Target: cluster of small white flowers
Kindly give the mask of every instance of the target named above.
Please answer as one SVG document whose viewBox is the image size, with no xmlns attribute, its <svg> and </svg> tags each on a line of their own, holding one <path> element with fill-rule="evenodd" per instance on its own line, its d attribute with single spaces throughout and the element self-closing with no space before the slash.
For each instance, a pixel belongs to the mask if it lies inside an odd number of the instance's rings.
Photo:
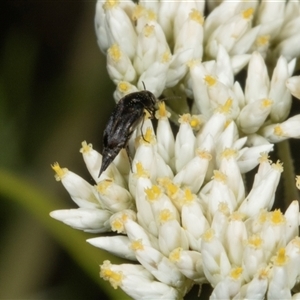
<svg viewBox="0 0 300 300">
<path fill-rule="evenodd" d="M 114 288 L 120 287 L 134 299 L 182 299 L 194 284 L 209 283 L 213 288 L 211 299 L 285 299 L 300 299 L 300 294 L 292 294 L 291 290 L 300 282 L 299 201 L 292 201 L 284 214 L 278 210 L 271 211 L 283 166 L 280 162 L 272 163 L 267 156 L 273 149 L 273 144 L 289 138 L 300 138 L 300 114 L 287 119 L 293 96 L 300 98 L 300 77 L 292 76 L 300 50 L 300 2 L 226 1 L 217 6 L 214 2 L 207 2 L 209 13 L 204 21 L 203 13 L 206 3 L 202 1 L 140 1 L 138 5 L 131 1 L 97 0 L 95 21 L 98 43 L 102 51 L 107 54 L 107 69 L 117 88 L 114 95 L 116 100 L 129 93 L 143 89 L 143 85 L 157 96 L 181 96 L 179 101 L 169 100 L 173 119 L 180 113 L 178 133 L 174 136 L 169 121 L 171 115 L 161 101 L 155 116 L 158 121 L 155 131 L 149 118 L 139 125 L 128 143 L 133 159 L 131 168 L 125 150 L 121 151 L 111 165 L 98 177 L 103 156 L 83 141 L 81 151 L 88 170 L 97 185 L 93 186 L 77 175 L 55 163 L 52 167 L 79 209 L 52 211 L 51 216 L 77 229 L 95 233 L 115 232 L 119 235 L 89 239 L 88 243 L 136 263 L 117 265 L 105 261 L 101 267 L 100 276 L 110 281 Z M 251 191 L 247 192 L 242 176 L 259 165 Z M 248 64 L 245 90 L 233 77 Z M 187 98 L 194 100 L 190 108 Z M 295 183 L 300 187 L 300 176 Z"/>
</svg>

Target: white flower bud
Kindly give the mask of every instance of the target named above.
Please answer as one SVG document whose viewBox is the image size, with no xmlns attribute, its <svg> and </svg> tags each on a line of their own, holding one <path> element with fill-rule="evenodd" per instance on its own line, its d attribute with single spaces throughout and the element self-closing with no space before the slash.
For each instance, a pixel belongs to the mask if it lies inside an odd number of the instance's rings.
<svg viewBox="0 0 300 300">
<path fill-rule="evenodd" d="M 266 66 L 264 61 L 262 57 L 258 52 L 254 52 L 251 57 L 248 67 L 248 73 L 246 81 L 245 92 L 245 97 L 247 104 L 260 99 L 264 99 L 268 97 L 269 89 L 269 78 Z"/>
<path fill-rule="evenodd" d="M 273 264 L 272 273 L 268 288 L 267 297 L 269 299 L 291 299 L 291 292 L 289 287 L 288 280 L 289 275 L 287 267 L 287 263 L 289 259 L 286 255 L 285 250 L 284 248 L 281 248 L 273 259 Z"/>
<path fill-rule="evenodd" d="M 209 229 L 203 236 L 201 246 L 201 250 L 203 262 L 203 268 L 205 276 L 213 287 L 217 285 L 220 281 L 226 277 L 230 271 L 231 265 L 224 248 L 221 242 L 215 237 L 212 229 Z"/>
<path fill-rule="evenodd" d="M 162 298 L 175 299 L 179 298 L 179 292 L 174 288 L 160 282 L 156 281 L 154 277 L 141 265 L 124 264 L 118 265 L 112 265 L 109 261 L 105 261 L 101 267 L 100 276 L 106 280 L 109 280 L 112 286 L 116 289 L 119 285 L 123 291 L 134 299 L 138 299 L 142 300 L 147 299 L 157 299 Z"/>
<path fill-rule="evenodd" d="M 287 243 L 293 239 L 294 237 L 299 235 L 299 202 L 296 200 L 295 200 L 291 202 L 284 215 L 286 219 L 286 228 L 285 232 L 286 240 Z"/>
<path fill-rule="evenodd" d="M 59 163 L 52 164 L 52 168 L 56 173 L 55 177 L 57 181 L 61 181 L 63 185 L 67 191 L 70 195 L 72 199 L 79 207 L 84 208 L 100 208 L 101 206 L 100 202 L 99 202 L 94 193 L 93 186 L 76 174 L 70 171 L 66 168 L 60 168 Z"/>
<path fill-rule="evenodd" d="M 104 180 L 99 182 L 96 188 L 97 191 L 99 195 L 99 197 L 103 207 L 104 208 L 112 212 L 116 212 L 121 211 L 125 209 L 131 209 L 135 207 L 132 196 L 131 195 L 128 190 L 122 187 L 115 183 L 111 180 Z"/>
<path fill-rule="evenodd" d="M 273 102 L 270 99 L 267 98 L 263 99 L 255 100 L 247 104 L 241 111 L 239 115 L 237 120 L 239 127 L 244 133 L 249 134 L 257 132 L 261 126 L 262 126 L 269 115 L 271 111 Z"/>
<path fill-rule="evenodd" d="M 201 253 L 194 251 L 183 250 L 182 248 L 176 248 L 170 253 L 169 258 L 172 262 L 174 262 L 176 266 L 180 271 L 180 272 L 188 278 L 192 279 L 195 282 L 199 284 L 206 282 L 206 279 L 203 270 L 203 266 Z"/>
<path fill-rule="evenodd" d="M 157 250 L 150 246 L 145 245 L 140 241 L 136 241 L 132 243 L 132 248 L 135 252 L 138 260 L 153 276 L 163 283 L 179 289 L 185 285 L 185 278 L 181 272 L 177 268 L 173 262 L 172 262 L 166 257 Z"/>
<path fill-rule="evenodd" d="M 286 85 L 292 95 L 297 98 L 300 99 L 300 76 L 293 76 L 295 77 L 291 77 L 286 81 Z"/>
<path fill-rule="evenodd" d="M 300 138 L 300 115 L 296 115 L 279 124 L 275 124 L 266 126 L 261 130 L 261 134 L 268 140 L 273 143 L 279 142 L 285 140 L 289 138 Z"/>
<path fill-rule="evenodd" d="M 131 82 L 135 81 L 136 77 L 136 70 L 134 69 L 132 64 L 129 58 L 121 49 L 117 44 L 113 44 L 108 50 L 107 59 L 107 70 L 109 74 L 109 75 L 116 85 L 119 81 L 124 81 Z"/>
<path fill-rule="evenodd" d="M 167 257 L 176 247 L 181 247 L 185 250 L 189 250 L 189 245 L 187 237 L 184 230 L 180 225 L 180 224 L 167 210 L 163 210 L 160 214 L 160 219 L 161 223 L 159 229 L 159 233 L 158 237 L 159 247 L 160 251 Z"/>
<path fill-rule="evenodd" d="M 79 208 L 77 209 L 57 210 L 50 213 L 51 217 L 60 221 L 76 229 L 82 230 L 86 232 L 95 233 L 99 233 L 106 232 L 111 230 L 109 220 L 111 213 L 106 210 L 102 210 L 91 208 Z"/>
<path fill-rule="evenodd" d="M 121 46 L 122 51 L 124 51 L 130 59 L 133 59 L 136 51 L 137 38 L 135 30 L 131 21 L 126 13 L 123 9 L 118 1 L 114 0 L 115 1 L 106 1 L 103 7 L 104 7 L 106 19 L 106 25 L 109 30 L 111 37 L 112 44 L 115 43 Z"/>
<path fill-rule="evenodd" d="M 127 236 L 117 235 L 119 236 L 112 236 L 92 238 L 87 240 L 87 242 L 96 247 L 102 249 L 111 253 L 119 257 L 133 261 L 137 261 L 135 255 L 134 251 L 130 248 L 131 243 Z"/>
<path fill-rule="evenodd" d="M 247 299 L 265 300 L 265 296 L 268 286 L 268 271 L 267 269 L 263 269 L 258 271 L 256 276 L 248 283 L 244 285 L 241 286 L 240 290 L 232 300 Z"/>
<path fill-rule="evenodd" d="M 175 164 L 177 172 L 183 168 L 194 156 L 195 142 L 195 137 L 193 131 L 189 122 L 191 117 L 189 114 L 183 114 L 179 120 L 180 124 L 179 130 L 176 137 L 175 146 Z"/>
<path fill-rule="evenodd" d="M 286 119 L 290 111 L 291 106 L 292 98 L 286 86 L 286 82 L 288 79 L 289 75 L 287 62 L 285 58 L 281 56 L 278 60 L 272 76 L 269 94 L 269 98 L 273 101 L 273 103 L 270 115 L 273 123 L 282 121 Z"/>
</svg>

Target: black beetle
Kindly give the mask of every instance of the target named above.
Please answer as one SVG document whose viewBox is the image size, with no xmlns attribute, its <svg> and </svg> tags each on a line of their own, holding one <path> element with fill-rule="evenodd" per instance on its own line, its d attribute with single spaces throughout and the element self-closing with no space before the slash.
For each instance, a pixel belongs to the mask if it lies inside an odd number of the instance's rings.
<svg viewBox="0 0 300 300">
<path fill-rule="evenodd" d="M 120 99 L 109 118 L 108 122 L 104 131 L 103 140 L 102 165 L 99 173 L 99 177 L 116 157 L 122 148 L 125 148 L 130 160 L 129 152 L 127 144 L 133 132 L 137 127 L 140 122 L 144 120 L 145 110 L 150 114 L 150 118 L 153 118 L 156 110 L 156 104 L 158 100 L 156 98 L 151 92 L 147 90 L 134 92 L 127 95 Z"/>
</svg>

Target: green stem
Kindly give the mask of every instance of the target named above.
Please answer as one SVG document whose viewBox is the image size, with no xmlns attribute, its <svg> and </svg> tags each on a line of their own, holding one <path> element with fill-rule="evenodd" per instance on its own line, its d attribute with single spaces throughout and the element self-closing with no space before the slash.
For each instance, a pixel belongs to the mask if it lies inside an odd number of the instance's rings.
<svg viewBox="0 0 300 300">
<path fill-rule="evenodd" d="M 290 145 L 288 140 L 286 140 L 276 145 L 278 146 L 277 147 L 278 151 L 278 155 L 280 159 L 284 164 L 283 180 L 284 194 L 284 205 L 286 209 L 292 201 L 296 199 L 298 199 L 298 192 L 295 183 L 295 177 L 296 177 L 294 169 L 293 161 L 290 149 Z"/>
</svg>

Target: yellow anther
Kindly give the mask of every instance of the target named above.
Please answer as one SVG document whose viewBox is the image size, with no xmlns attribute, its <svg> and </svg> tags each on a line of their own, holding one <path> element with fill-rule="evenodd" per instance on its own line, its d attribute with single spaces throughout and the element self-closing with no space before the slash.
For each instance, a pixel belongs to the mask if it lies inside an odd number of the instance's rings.
<svg viewBox="0 0 300 300">
<path fill-rule="evenodd" d="M 201 13 L 201 12 L 196 9 L 192 9 L 192 10 L 189 14 L 189 18 L 194 21 L 202 25 L 203 25 L 204 21 L 204 19 Z"/>
<path fill-rule="evenodd" d="M 284 133 L 280 125 L 276 125 L 274 128 L 274 134 L 278 136 L 284 136 Z"/>
<path fill-rule="evenodd" d="M 55 179 L 58 181 L 60 181 L 65 175 L 68 171 L 68 169 L 66 168 L 61 168 L 58 162 L 57 162 L 52 165 L 51 166 L 53 170 L 54 170 L 56 174 L 55 175 Z"/>
<path fill-rule="evenodd" d="M 154 32 L 155 26 L 153 25 L 149 25 L 147 23 L 143 29 L 143 32 L 146 37 L 149 37 L 154 34 Z"/>
<path fill-rule="evenodd" d="M 211 229 L 209 229 L 204 233 L 202 237 L 204 241 L 209 242 L 214 238 L 214 234 L 215 234 L 213 229 L 209 228 Z"/>
<path fill-rule="evenodd" d="M 275 225 L 281 224 L 285 222 L 285 218 L 283 214 L 281 213 L 280 209 L 277 209 L 272 212 L 270 212 L 270 219 L 271 223 L 273 223 Z"/>
<path fill-rule="evenodd" d="M 106 10 L 111 9 L 119 5 L 119 0 L 108 0 L 104 3 L 103 8 Z"/>
<path fill-rule="evenodd" d="M 272 168 L 273 168 L 278 171 L 281 172 L 283 172 L 283 163 L 278 160 L 277 162 L 272 164 Z"/>
<path fill-rule="evenodd" d="M 237 267 L 237 268 L 232 269 L 230 273 L 231 278 L 235 279 L 239 279 L 242 274 L 243 270 L 241 267 Z"/>
<path fill-rule="evenodd" d="M 166 222 L 174 219 L 174 215 L 172 213 L 169 209 L 164 209 L 160 211 L 159 215 L 159 219 L 161 223 L 165 223 Z"/>
<path fill-rule="evenodd" d="M 86 141 L 84 141 L 81 143 L 82 147 L 80 149 L 80 153 L 86 153 L 90 152 L 93 148 L 92 144 L 90 142 L 88 145 Z"/>
<path fill-rule="evenodd" d="M 120 271 L 116 272 L 112 270 L 112 266 L 110 262 L 111 261 L 105 260 L 101 266 L 100 273 L 100 277 L 101 277 L 105 280 L 109 281 L 114 289 L 117 289 L 120 284 L 122 283 L 123 277 L 123 273 Z"/>
<path fill-rule="evenodd" d="M 122 52 L 119 46 L 120 45 L 114 44 L 108 49 L 108 55 L 116 62 L 120 61 L 122 54 Z"/>
<path fill-rule="evenodd" d="M 209 87 L 211 87 L 216 84 L 217 81 L 215 77 L 208 75 L 206 75 L 204 79 L 204 80 Z"/>
<path fill-rule="evenodd" d="M 225 183 L 227 179 L 227 176 L 223 173 L 221 171 L 215 170 L 213 171 L 214 175 L 212 178 L 213 179 L 217 181 Z"/>
<path fill-rule="evenodd" d="M 195 130 L 196 130 L 196 131 L 200 129 L 201 123 L 202 123 L 200 118 L 198 117 L 200 116 L 192 115 L 191 118 L 190 122 L 190 126 Z"/>
<path fill-rule="evenodd" d="M 139 162 L 137 163 L 136 164 L 136 176 L 139 177 L 144 177 L 148 178 L 149 176 L 148 172 L 144 169 L 142 164 L 143 163 Z"/>
<path fill-rule="evenodd" d="M 117 87 L 118 89 L 121 93 L 126 94 L 130 88 L 130 86 L 128 82 L 122 81 L 118 83 Z"/>
<path fill-rule="evenodd" d="M 230 217 L 230 220 L 233 221 L 241 221 L 245 218 L 245 214 L 241 213 L 237 211 L 236 211 L 232 213 Z"/>
<path fill-rule="evenodd" d="M 267 99 L 263 99 L 261 102 L 261 107 L 263 108 L 267 108 L 273 104 L 273 101 L 271 99 L 265 98 Z"/>
<path fill-rule="evenodd" d="M 260 153 L 259 162 L 260 163 L 267 163 L 265 162 L 271 163 L 271 160 L 269 160 L 269 156 L 268 153 L 264 152 L 262 153 Z"/>
<path fill-rule="evenodd" d="M 249 8 L 245 10 L 242 12 L 242 15 L 244 19 L 249 19 L 253 16 L 254 10 L 253 8 Z"/>
<path fill-rule="evenodd" d="M 169 53 L 171 52 L 167 50 L 162 54 L 161 58 L 161 62 L 163 63 L 167 63 L 171 61 L 172 57 L 171 53 Z"/>
<path fill-rule="evenodd" d="M 260 236 L 256 235 L 253 235 L 249 237 L 248 241 L 248 245 L 253 248 L 257 249 L 261 248 L 263 241 Z"/>
<path fill-rule="evenodd" d="M 267 45 L 268 45 L 268 44 L 270 40 L 270 35 L 261 35 L 263 36 L 258 36 L 255 43 L 257 47 L 261 47 Z"/>
<path fill-rule="evenodd" d="M 141 239 L 137 240 L 131 243 L 131 244 L 130 248 L 135 251 L 140 250 L 144 250 L 144 247 Z"/>
<path fill-rule="evenodd" d="M 179 247 L 175 249 L 169 254 L 169 259 L 173 262 L 178 262 L 180 260 L 181 256 L 181 254 L 183 250 L 181 247 Z"/>
<path fill-rule="evenodd" d="M 231 98 L 228 98 L 224 104 L 225 105 L 220 105 L 218 109 L 219 112 L 225 114 L 230 113 L 231 109 L 232 109 L 232 105 L 233 101 Z"/>
<path fill-rule="evenodd" d="M 190 189 L 188 188 L 187 187 L 184 191 L 184 203 L 187 204 L 193 202 L 195 199 L 195 195 L 193 194 L 192 193 Z"/>
<path fill-rule="evenodd" d="M 189 114 L 184 114 L 182 115 L 181 115 L 178 121 L 180 124 L 185 123 L 190 123 L 191 119 L 191 115 Z"/>
<path fill-rule="evenodd" d="M 136 5 L 133 11 L 132 15 L 132 19 L 133 21 L 137 21 L 139 18 L 145 14 L 146 8 L 140 5 Z"/>
<path fill-rule="evenodd" d="M 154 201 L 158 199 L 161 194 L 161 190 L 159 186 L 155 185 L 154 184 L 151 188 L 147 188 L 146 187 L 145 192 L 147 196 L 147 199 L 150 201 Z"/>
<path fill-rule="evenodd" d="M 286 264 L 288 262 L 289 258 L 286 254 L 285 248 L 280 248 L 278 251 L 276 256 L 272 258 L 274 265 L 278 266 L 282 266 Z"/>
<path fill-rule="evenodd" d="M 222 158 L 229 159 L 233 157 L 236 157 L 237 155 L 237 151 L 234 149 L 230 148 L 226 148 L 222 153 L 221 156 Z"/>
<path fill-rule="evenodd" d="M 206 159 L 210 161 L 212 159 L 212 155 L 207 151 L 198 149 L 196 149 L 196 155 L 203 159 Z"/>
<path fill-rule="evenodd" d="M 162 102 L 158 102 L 158 110 L 157 110 L 155 115 L 157 119 L 161 119 L 170 117 L 171 114 L 166 110 L 165 102 L 161 101 Z"/>
<path fill-rule="evenodd" d="M 228 204 L 225 202 L 220 202 L 218 205 L 218 210 L 224 214 L 225 215 L 229 215 L 230 211 L 229 210 Z"/>
<path fill-rule="evenodd" d="M 101 194 L 105 194 L 106 190 L 111 186 L 113 181 L 111 179 L 109 180 L 104 180 L 98 183 L 97 186 L 97 191 Z"/>
</svg>

